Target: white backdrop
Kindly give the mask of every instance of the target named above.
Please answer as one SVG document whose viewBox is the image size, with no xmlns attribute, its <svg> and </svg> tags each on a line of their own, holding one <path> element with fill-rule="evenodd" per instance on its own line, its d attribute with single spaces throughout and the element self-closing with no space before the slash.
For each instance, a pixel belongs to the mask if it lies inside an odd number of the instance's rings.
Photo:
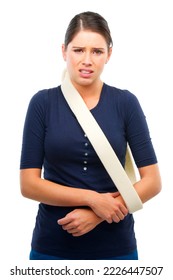
<svg viewBox="0 0 173 280">
<path fill-rule="evenodd" d="M 156 265 L 161 265 L 167 259 L 169 264 L 167 254 L 173 250 L 172 239 L 173 233 L 171 228 L 172 220 L 171 210 L 172 190 L 172 163 L 171 159 L 173 154 L 171 145 L 172 125 L 172 104 L 171 97 L 173 90 L 172 76 L 173 68 L 173 51 L 172 30 L 173 22 L 171 1 L 149 0 L 109 0 L 105 1 L 95 0 L 82 1 L 78 0 L 69 1 L 43 0 L 28 1 L 22 0 L 0 1 L 0 70 L 1 76 L 0 86 L 1 90 L 0 117 L 1 135 L 0 140 L 1 158 L 0 162 L 1 178 L 1 236 L 0 240 L 2 244 L 0 253 L 6 263 L 16 264 L 22 261 L 27 261 L 30 248 L 31 237 L 38 205 L 37 203 L 23 198 L 20 193 L 19 182 L 19 166 L 23 124 L 29 100 L 40 89 L 57 86 L 60 82 L 61 73 L 64 66 L 64 62 L 61 55 L 61 46 L 67 26 L 72 17 L 77 13 L 88 10 L 99 12 L 107 19 L 111 30 L 114 43 L 112 58 L 106 67 L 103 77 L 105 82 L 121 88 L 130 90 L 137 96 L 146 115 L 155 149 L 158 157 L 163 183 L 163 189 L 161 193 L 145 205 L 143 210 L 135 214 L 136 224 L 136 231 L 140 260 L 149 263 L 154 261 Z"/>
</svg>

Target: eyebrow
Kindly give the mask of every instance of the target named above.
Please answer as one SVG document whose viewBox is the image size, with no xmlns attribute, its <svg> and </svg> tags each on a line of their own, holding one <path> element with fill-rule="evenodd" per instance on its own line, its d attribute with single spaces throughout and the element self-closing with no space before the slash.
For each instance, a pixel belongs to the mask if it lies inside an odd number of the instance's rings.
<svg viewBox="0 0 173 280">
<path fill-rule="evenodd" d="M 71 47 L 74 49 L 78 49 L 76 48 L 80 49 L 84 49 L 86 47 L 75 46 Z M 92 49 L 106 50 L 104 49 L 106 48 L 98 47 L 94 47 Z"/>
</svg>

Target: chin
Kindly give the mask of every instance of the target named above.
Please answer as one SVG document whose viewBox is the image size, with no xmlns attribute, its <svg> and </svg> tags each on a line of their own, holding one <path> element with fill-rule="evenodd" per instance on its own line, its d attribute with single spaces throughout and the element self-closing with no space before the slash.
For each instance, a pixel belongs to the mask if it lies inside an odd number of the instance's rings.
<svg viewBox="0 0 173 280">
<path fill-rule="evenodd" d="M 79 85 L 82 86 L 91 86 L 89 85 L 93 84 L 94 81 L 90 79 L 82 78 L 79 78 L 78 80 L 77 78 L 75 82 Z"/>
</svg>

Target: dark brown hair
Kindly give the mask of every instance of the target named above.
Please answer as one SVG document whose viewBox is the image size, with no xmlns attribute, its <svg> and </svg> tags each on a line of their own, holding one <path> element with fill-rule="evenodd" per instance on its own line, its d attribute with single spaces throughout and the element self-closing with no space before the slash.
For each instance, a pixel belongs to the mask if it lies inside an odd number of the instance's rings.
<svg viewBox="0 0 173 280">
<path fill-rule="evenodd" d="M 109 27 L 107 22 L 102 16 L 97 13 L 88 11 L 89 12 L 85 12 L 75 15 L 70 22 L 65 35 L 65 41 L 64 39 L 65 48 L 67 48 L 68 44 L 72 41 L 76 34 L 81 30 L 90 30 L 90 31 L 98 33 L 104 37 L 107 43 L 108 49 L 111 47 L 112 47 L 113 43 L 111 36 Z"/>
</svg>

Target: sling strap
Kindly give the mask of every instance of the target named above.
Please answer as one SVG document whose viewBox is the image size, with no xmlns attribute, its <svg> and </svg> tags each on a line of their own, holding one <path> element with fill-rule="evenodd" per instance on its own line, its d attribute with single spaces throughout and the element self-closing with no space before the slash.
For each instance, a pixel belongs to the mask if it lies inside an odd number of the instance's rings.
<svg viewBox="0 0 173 280">
<path fill-rule="evenodd" d="M 87 136 L 96 152 L 102 163 L 118 190 L 124 200 L 129 211 L 129 214 L 139 210 L 143 207 L 142 203 L 133 185 L 121 164 L 112 147 L 111 146 L 102 130 L 93 116 L 86 105 L 78 91 L 75 88 L 71 82 L 68 72 L 66 71 L 64 75 L 61 87 L 62 92 L 67 102 Z M 132 176 L 134 182 L 134 169 L 129 149 L 128 149 L 127 155 L 128 161 L 130 168 L 126 168 Z"/>
</svg>

